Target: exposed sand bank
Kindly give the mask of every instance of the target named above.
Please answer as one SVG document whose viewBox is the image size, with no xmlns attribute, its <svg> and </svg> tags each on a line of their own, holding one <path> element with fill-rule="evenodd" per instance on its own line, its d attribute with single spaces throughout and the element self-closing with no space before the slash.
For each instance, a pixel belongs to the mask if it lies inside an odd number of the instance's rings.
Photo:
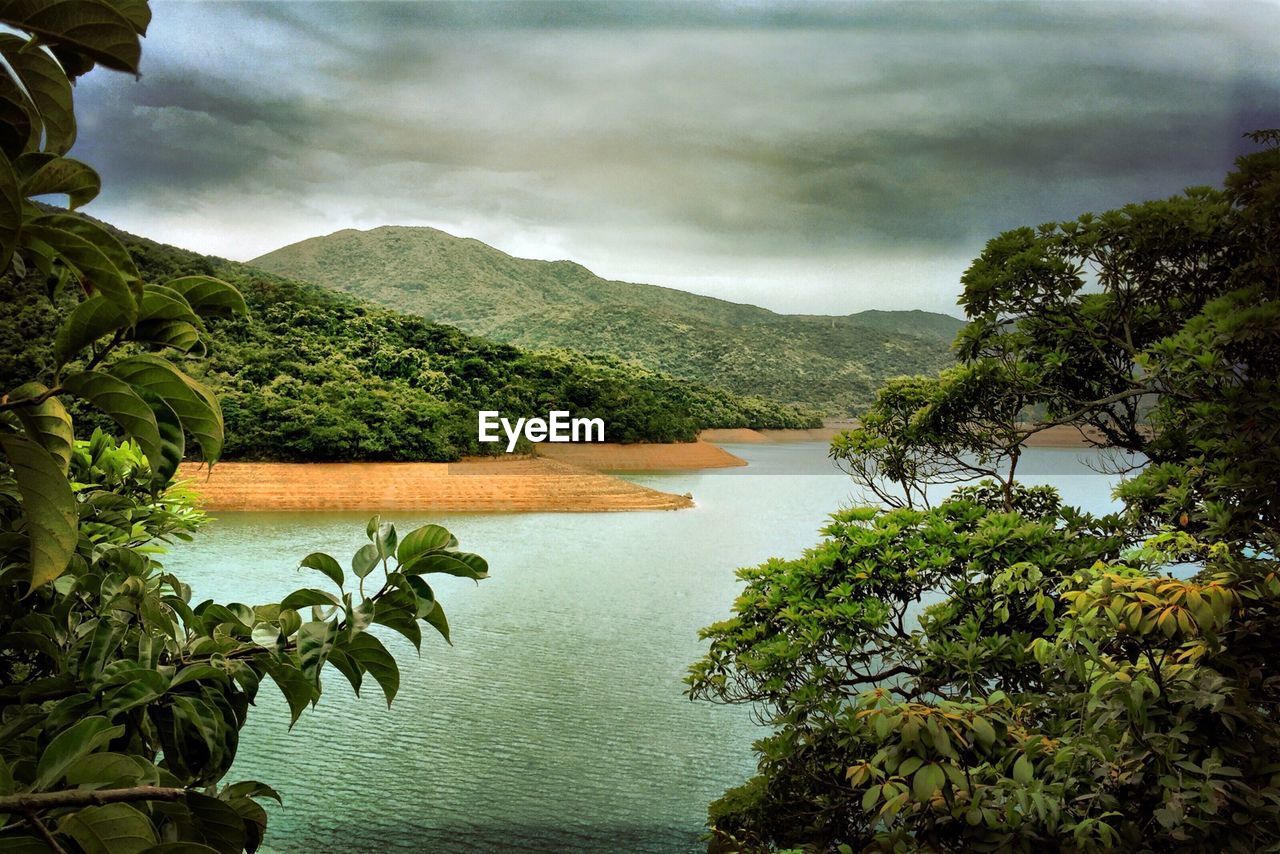
<svg viewBox="0 0 1280 854">
<path fill-rule="evenodd" d="M 643 443 L 637 444 L 594 443 L 590 444 L 554 444 L 548 443 L 537 445 L 537 453 L 541 457 L 600 471 L 626 472 L 688 470 L 745 466 L 745 461 L 714 444 L 699 441 L 688 443 L 654 444 Z"/>
<path fill-rule="evenodd" d="M 217 464 L 211 474 L 196 463 L 183 463 L 178 476 L 189 480 L 207 511 L 267 511 L 320 510 L 474 512 L 584 512 L 679 509 L 694 506 L 690 498 L 654 490 L 588 469 L 551 459 L 525 458 L 472 459 L 456 463 L 293 463 L 225 462 Z"/>
<path fill-rule="evenodd" d="M 787 443 L 792 442 L 829 442 L 840 432 L 856 425 L 851 424 L 833 425 L 807 429 L 757 429 L 744 428 L 712 429 L 701 431 L 698 437 L 701 442 L 732 444 Z"/>
</svg>

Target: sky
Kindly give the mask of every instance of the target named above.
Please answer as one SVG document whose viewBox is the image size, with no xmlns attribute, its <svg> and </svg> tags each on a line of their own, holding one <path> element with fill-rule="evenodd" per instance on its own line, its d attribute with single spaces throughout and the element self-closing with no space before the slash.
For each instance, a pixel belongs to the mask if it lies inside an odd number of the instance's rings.
<svg viewBox="0 0 1280 854">
<path fill-rule="evenodd" d="M 749 2 L 172 2 L 156 0 L 139 78 L 97 69 L 76 86 L 80 137 L 73 154 L 100 170 L 105 190 L 86 211 L 139 235 L 242 261 L 307 237 L 386 224 L 434 226 L 522 257 L 575 260 L 607 278 L 666 285 L 792 313 L 843 314 L 873 308 L 955 312 L 960 275 L 989 239 L 1005 229 L 1059 220 L 1220 182 L 1235 156 L 1249 149 L 1241 134 L 1280 123 L 1280 3 L 1263 3 Z"/>
</svg>

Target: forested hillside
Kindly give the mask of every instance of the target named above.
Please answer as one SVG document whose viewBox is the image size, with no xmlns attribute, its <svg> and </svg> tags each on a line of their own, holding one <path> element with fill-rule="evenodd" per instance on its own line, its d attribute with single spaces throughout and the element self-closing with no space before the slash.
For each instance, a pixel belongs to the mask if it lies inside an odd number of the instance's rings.
<svg viewBox="0 0 1280 854">
<path fill-rule="evenodd" d="M 251 262 L 264 269 L 314 282 L 500 341 L 533 348 L 560 347 L 633 359 L 653 369 L 747 394 L 814 406 L 831 415 L 845 416 L 864 409 L 883 380 L 894 375 L 936 372 L 951 363 L 950 344 L 962 323 L 951 316 L 921 312 L 868 312 L 838 317 L 777 314 L 768 310 L 657 286 L 603 280 L 577 263 L 517 259 L 477 240 L 458 238 L 434 229 L 390 226 L 364 231 L 347 230 L 284 247 Z"/>
<path fill-rule="evenodd" d="M 148 281 L 188 274 L 213 274 L 239 287 L 249 305 L 250 317 L 209 319 L 209 354 L 204 360 L 190 360 L 187 369 L 210 386 L 220 398 L 227 424 L 226 459 L 450 460 L 466 454 L 494 452 L 499 446 L 477 444 L 476 410 L 494 408 L 517 418 L 565 408 L 576 416 L 604 418 L 608 441 L 684 441 L 708 426 L 802 427 L 818 424 L 816 413 L 731 394 L 697 382 L 674 378 L 612 358 L 560 351 L 532 353 L 465 334 L 457 329 L 242 265 L 119 233 Z M 13 307 L 1 320 L 5 352 L 0 353 L 0 374 L 5 379 L 38 375 L 48 360 L 48 349 L 29 343 L 52 340 L 59 314 L 35 276 L 16 282 L 10 275 L 0 283 L 0 300 Z"/>
</svg>

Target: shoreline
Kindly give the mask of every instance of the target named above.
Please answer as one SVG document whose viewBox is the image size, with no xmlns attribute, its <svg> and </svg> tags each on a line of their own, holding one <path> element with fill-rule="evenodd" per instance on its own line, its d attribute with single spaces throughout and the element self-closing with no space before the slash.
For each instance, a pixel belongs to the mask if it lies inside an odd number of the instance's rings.
<svg viewBox="0 0 1280 854">
<path fill-rule="evenodd" d="M 541 457 L 473 458 L 451 463 L 377 462 L 308 463 L 255 462 L 221 462 L 210 471 L 197 463 L 182 463 L 177 474 L 198 497 L 198 505 L 207 512 L 318 511 L 543 512 L 607 512 L 684 509 L 695 506 L 691 497 L 659 491 L 585 467 Z"/>
<path fill-rule="evenodd" d="M 857 426 L 856 422 L 829 423 L 821 428 L 799 429 L 775 429 L 723 428 L 703 430 L 698 435 L 699 442 L 733 444 L 750 444 L 816 442 L 829 442 L 839 433 Z M 1057 448 L 1087 448 L 1092 446 L 1081 431 L 1072 426 L 1058 425 L 1044 430 L 1029 437 L 1026 443 L 1026 447 Z M 1089 436 L 1097 436 L 1091 430 Z"/>
</svg>

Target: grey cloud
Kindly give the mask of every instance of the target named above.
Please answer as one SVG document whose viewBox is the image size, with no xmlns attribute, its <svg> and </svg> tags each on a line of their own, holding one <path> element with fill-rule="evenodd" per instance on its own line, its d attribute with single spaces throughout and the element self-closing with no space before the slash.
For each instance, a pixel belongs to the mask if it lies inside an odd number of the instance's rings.
<svg viewBox="0 0 1280 854">
<path fill-rule="evenodd" d="M 995 231 L 1176 192 L 1188 184 L 1216 183 L 1243 146 L 1243 131 L 1280 122 L 1280 49 L 1264 34 L 1280 30 L 1280 7 L 1254 4 L 936 3 L 355 3 L 160 4 L 144 56 L 144 80 L 92 74 L 78 94 L 86 119 L 78 154 L 98 166 L 107 183 L 99 215 L 143 226 L 155 221 L 146 211 L 189 204 L 203 212 L 192 248 L 248 256 L 309 234 L 395 222 L 434 224 L 531 255 L 572 257 L 608 275 L 700 284 L 722 296 L 841 312 L 874 305 L 884 288 L 829 285 L 874 269 L 951 269 Z M 948 303 L 956 285 L 937 274 L 920 304 Z M 819 267 L 827 280 L 798 297 Z M 759 297 L 773 277 L 777 299 Z M 169 240 L 184 236 L 171 218 Z"/>
</svg>

